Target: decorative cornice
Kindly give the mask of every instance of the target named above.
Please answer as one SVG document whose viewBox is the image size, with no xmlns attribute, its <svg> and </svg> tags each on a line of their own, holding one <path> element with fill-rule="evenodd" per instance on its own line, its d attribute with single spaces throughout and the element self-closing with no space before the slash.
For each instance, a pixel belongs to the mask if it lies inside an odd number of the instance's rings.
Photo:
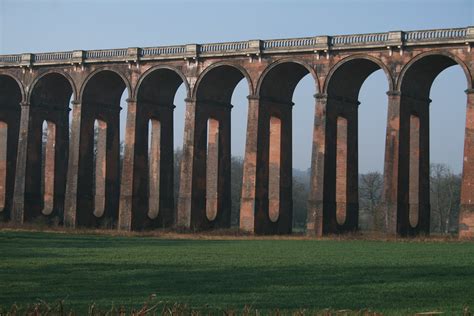
<svg viewBox="0 0 474 316">
<path fill-rule="evenodd" d="M 358 34 L 281 39 L 261 40 L 256 39 L 247 41 L 216 43 L 179 45 L 156 47 L 146 47 L 142 48 L 136 47 L 113 49 L 106 49 L 82 51 L 51 52 L 34 54 L 0 55 L 0 67 L 23 67 L 30 68 L 34 66 L 49 65 L 82 65 L 88 63 L 101 63 L 114 62 L 137 63 L 141 61 L 175 59 L 196 60 L 200 58 L 227 56 L 259 56 L 265 54 L 300 52 L 313 52 L 318 54 L 332 50 L 344 50 L 378 48 L 400 48 L 404 46 L 460 44 L 470 46 L 474 41 L 474 27 L 457 28 L 413 31 L 398 31 L 379 33 Z"/>
</svg>

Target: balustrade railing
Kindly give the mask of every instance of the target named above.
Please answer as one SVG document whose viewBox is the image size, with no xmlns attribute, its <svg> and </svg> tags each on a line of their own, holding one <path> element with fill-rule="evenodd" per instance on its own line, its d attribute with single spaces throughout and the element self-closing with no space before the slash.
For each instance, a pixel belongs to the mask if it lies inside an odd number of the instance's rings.
<svg viewBox="0 0 474 316">
<path fill-rule="evenodd" d="M 152 56 L 169 55 L 180 55 L 185 53 L 185 45 L 178 45 L 180 46 L 175 46 L 155 47 L 147 47 L 142 49 L 142 54 L 140 54 L 144 57 Z"/>
<path fill-rule="evenodd" d="M 453 39 L 464 38 L 467 34 L 467 28 L 459 28 L 455 29 L 446 29 L 432 30 L 410 31 L 405 33 L 405 41 L 425 41 Z"/>
<path fill-rule="evenodd" d="M 265 40 L 263 43 L 263 50 L 280 49 L 296 47 L 305 47 L 314 46 L 316 42 L 315 37 L 310 37 L 312 38 L 303 38 L 289 39 L 285 39 Z"/>
<path fill-rule="evenodd" d="M 21 61 L 21 55 L 0 55 L 0 64 L 4 64 L 17 63 Z"/>
<path fill-rule="evenodd" d="M 72 58 L 73 53 L 71 52 L 54 52 L 52 53 L 45 53 L 35 54 L 34 57 L 34 61 L 37 62 L 51 62 L 68 60 Z"/>
<path fill-rule="evenodd" d="M 94 50 L 86 51 L 85 58 L 88 59 L 98 59 L 115 58 L 126 57 L 127 55 L 127 49 L 108 49 L 104 50 Z"/>
<path fill-rule="evenodd" d="M 242 42 L 236 42 L 220 43 L 204 44 L 200 45 L 199 53 L 203 53 L 224 52 L 238 51 L 242 51 L 248 49 L 249 45 L 250 44 L 246 41 Z"/>
<path fill-rule="evenodd" d="M 236 55 L 256 54 L 289 51 L 301 51 L 301 52 L 333 49 L 337 50 L 370 47 L 401 46 L 405 45 L 412 46 L 419 43 L 423 45 L 446 43 L 474 43 L 474 26 L 465 28 L 459 28 L 397 32 L 329 36 L 282 39 L 242 41 L 236 42 L 215 43 L 196 45 L 178 45 L 157 47 L 110 49 L 68 52 L 53 52 L 34 54 L 0 55 L 0 67 L 7 67 L 40 64 L 82 63 L 137 60 L 141 58 L 149 60 L 164 58 L 181 58 L 205 56 L 216 56 L 229 54 Z"/>
<path fill-rule="evenodd" d="M 331 37 L 330 43 L 335 46 L 338 45 L 348 45 L 359 44 L 378 43 L 388 41 L 389 37 L 389 33 L 376 33 L 372 34 L 349 35 L 343 35 L 335 36 Z"/>
</svg>

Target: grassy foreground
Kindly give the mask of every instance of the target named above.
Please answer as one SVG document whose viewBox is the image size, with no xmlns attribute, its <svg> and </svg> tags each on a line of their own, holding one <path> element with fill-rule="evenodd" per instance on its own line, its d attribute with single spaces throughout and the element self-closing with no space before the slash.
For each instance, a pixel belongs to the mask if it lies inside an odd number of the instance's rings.
<svg viewBox="0 0 474 316">
<path fill-rule="evenodd" d="M 0 306 L 7 309 L 14 303 L 24 305 L 36 302 L 40 299 L 50 303 L 63 298 L 70 307 L 83 314 L 92 302 L 107 309 L 113 305 L 140 306 L 153 293 L 160 301 L 185 303 L 192 307 L 206 306 L 218 309 L 241 309 L 246 305 L 263 310 L 293 310 L 300 309 L 321 310 L 326 308 L 358 310 L 368 308 L 390 315 L 438 310 L 457 315 L 461 314 L 464 306 L 474 306 L 474 242 L 447 242 L 340 240 L 257 239 L 253 238 L 233 240 L 228 238 L 207 240 L 173 239 L 31 232 L 0 231 Z"/>
</svg>

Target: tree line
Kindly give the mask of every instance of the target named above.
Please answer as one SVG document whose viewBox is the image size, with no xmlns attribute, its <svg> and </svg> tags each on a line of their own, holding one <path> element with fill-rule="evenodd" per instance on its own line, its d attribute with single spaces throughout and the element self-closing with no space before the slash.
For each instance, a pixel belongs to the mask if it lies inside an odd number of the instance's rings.
<svg viewBox="0 0 474 316">
<path fill-rule="evenodd" d="M 430 174 L 431 232 L 443 234 L 455 234 L 458 230 L 458 220 L 460 204 L 461 174 L 455 174 L 449 166 L 445 164 L 436 163 L 430 165 Z M 369 172 L 359 175 L 359 229 L 366 231 L 374 231 L 376 222 L 386 218 L 382 204 L 383 175 L 379 172 Z M 294 168 L 293 173 L 293 231 L 302 232 L 306 229 L 307 201 L 309 192 L 310 170 L 302 171 Z M 242 185 L 243 165 L 243 158 L 233 156 L 231 160 L 231 225 L 235 227 L 239 226 L 240 197 Z M 174 171 L 175 199 L 177 199 L 179 184 L 179 168 L 182 157 L 182 149 L 176 149 L 174 156 Z"/>
<path fill-rule="evenodd" d="M 430 196 L 431 212 L 430 229 L 432 233 L 449 234 L 456 234 L 458 230 L 458 221 L 460 206 L 461 174 L 455 174 L 448 165 L 440 163 L 432 163 L 430 167 Z M 377 224 L 386 227 L 386 216 L 382 203 L 383 175 L 379 172 L 375 171 L 359 175 L 359 229 L 366 231 L 374 231 Z M 303 170 L 293 169 L 293 225 L 294 231 L 303 232 L 306 228 L 307 204 L 310 179 L 310 170 Z M 243 161 L 242 157 L 232 156 L 231 161 L 231 225 L 235 227 L 239 226 L 239 216 L 243 169 Z M 175 201 L 177 202 L 179 187 L 179 173 L 182 156 L 182 148 L 177 148 L 174 153 L 174 183 Z M 43 130 L 43 165 L 44 163 L 44 151 L 46 140 L 46 130 Z M 124 145 L 122 140 L 120 144 L 120 159 L 123 160 L 123 153 Z M 42 192 L 44 189 L 44 184 L 42 180 L 41 185 Z M 93 131 L 96 137 L 97 128 Z M 44 174 L 44 165 L 42 169 Z"/>
</svg>

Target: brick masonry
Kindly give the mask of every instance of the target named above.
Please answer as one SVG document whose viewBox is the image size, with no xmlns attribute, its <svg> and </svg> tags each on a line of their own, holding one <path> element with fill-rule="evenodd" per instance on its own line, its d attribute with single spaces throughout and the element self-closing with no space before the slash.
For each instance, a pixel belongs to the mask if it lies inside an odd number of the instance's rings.
<svg viewBox="0 0 474 316">
<path fill-rule="evenodd" d="M 290 233 L 292 213 L 292 164 L 290 152 L 292 147 L 292 94 L 300 79 L 309 73 L 314 80 L 315 101 L 312 164 L 307 230 L 309 235 L 340 233 L 357 229 L 358 215 L 358 155 L 357 151 L 358 93 L 365 79 L 374 71 L 382 68 L 388 81 L 387 104 L 388 108 L 383 193 L 384 207 L 381 211 L 378 228 L 388 234 L 411 235 L 429 232 L 429 90 L 435 77 L 447 67 L 458 64 L 466 74 L 467 108 L 460 224 L 460 237 L 474 237 L 474 129 L 473 56 L 474 28 L 459 30 L 438 30 L 426 40 L 423 31 L 264 41 L 254 41 L 220 44 L 186 45 L 172 47 L 43 54 L 0 56 L 0 120 L 7 125 L 7 147 L 0 149 L 0 192 L 3 205 L 0 216 L 4 221 L 27 222 L 43 217 L 58 220 L 68 226 L 108 227 L 116 225 L 119 229 L 136 230 L 176 226 L 201 230 L 230 227 L 230 121 L 232 92 L 241 79 L 248 83 L 248 116 L 240 220 L 241 230 L 262 234 Z M 176 91 L 182 83 L 187 89 L 183 159 L 181 167 L 179 195 L 175 206 L 173 187 L 173 102 Z M 48 187 L 53 196 L 52 212 L 46 215 L 41 210 L 52 201 L 41 190 L 41 127 L 44 121 L 55 123 L 55 168 L 47 168 L 45 177 L 55 180 Z M 103 214 L 93 215 L 97 200 L 94 188 L 94 120 L 106 122 L 104 159 L 105 173 Z M 159 183 L 149 183 L 149 170 L 156 167 L 148 161 L 148 125 L 150 119 L 160 121 L 159 168 Z M 124 89 L 129 96 L 123 166 L 120 172 L 119 149 L 119 102 Z M 270 122 L 272 117 L 280 119 L 280 155 L 270 147 Z M 158 190 L 158 216 L 150 216 L 150 184 Z M 347 137 L 337 137 L 338 117 L 344 117 L 347 123 Z M 218 121 L 218 130 L 211 130 L 212 142 L 208 141 L 208 120 Z M 278 217 L 269 215 L 271 205 L 279 205 Z M 410 121 L 413 114 L 420 119 L 415 131 Z M 410 221 L 410 209 L 416 210 L 419 219 Z M 420 148 L 416 155 L 409 155 L 414 143 Z M 72 110 L 71 127 L 68 120 L 70 106 Z M 411 188 L 416 188 L 417 196 L 410 195 Z M 418 134 L 419 144 L 412 139 Z M 336 154 L 345 148 L 345 155 Z M 409 175 L 417 172 L 418 179 Z M 278 190 L 269 188 L 279 184 Z M 279 168 L 279 179 L 274 175 Z"/>
</svg>

